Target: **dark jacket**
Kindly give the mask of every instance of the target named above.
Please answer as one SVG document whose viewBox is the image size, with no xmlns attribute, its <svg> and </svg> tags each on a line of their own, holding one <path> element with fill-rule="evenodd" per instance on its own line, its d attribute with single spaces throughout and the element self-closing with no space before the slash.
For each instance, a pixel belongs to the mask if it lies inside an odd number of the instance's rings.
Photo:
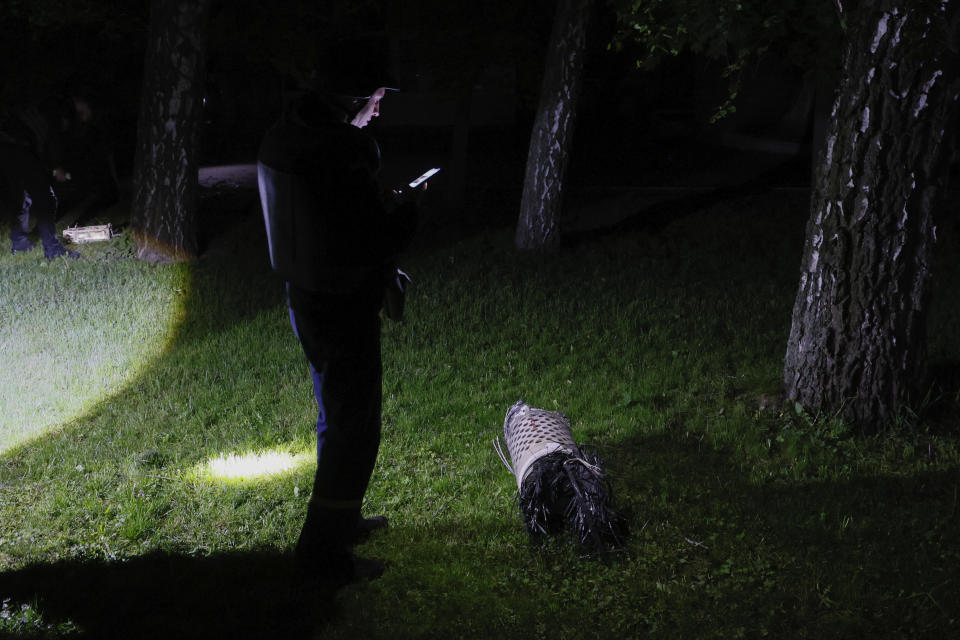
<svg viewBox="0 0 960 640">
<path fill-rule="evenodd" d="M 381 293 L 386 275 L 393 269 L 398 254 L 411 240 L 416 227 L 416 212 L 412 202 L 389 210 L 384 202 L 377 176 L 379 168 L 379 150 L 374 140 L 360 129 L 342 122 L 326 121 L 308 123 L 287 118 L 273 126 L 266 134 L 258 154 L 258 176 L 271 262 L 275 271 L 294 286 L 307 291 L 327 293 L 352 293 L 362 290 Z"/>
</svg>

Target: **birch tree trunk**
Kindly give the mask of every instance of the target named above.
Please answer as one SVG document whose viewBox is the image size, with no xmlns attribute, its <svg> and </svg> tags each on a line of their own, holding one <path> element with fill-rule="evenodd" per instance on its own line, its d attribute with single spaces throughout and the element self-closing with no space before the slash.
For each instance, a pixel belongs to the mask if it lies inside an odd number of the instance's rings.
<svg viewBox="0 0 960 640">
<path fill-rule="evenodd" d="M 515 247 L 526 250 L 547 250 L 555 248 L 559 244 L 560 236 L 558 224 L 562 203 L 564 181 L 574 129 L 577 101 L 580 91 L 588 25 L 593 0 L 559 0 L 549 44 L 538 109 L 531 136 L 519 217 L 515 235 Z"/>
<path fill-rule="evenodd" d="M 178 261 L 190 259 L 197 254 L 197 230 L 196 219 L 198 168 L 202 103 L 206 63 L 206 40 L 212 0 L 153 0 L 151 4 L 149 36 L 144 66 L 144 74 L 133 176 L 134 189 L 131 216 L 131 231 L 138 248 L 138 258 L 154 261 Z"/>
<path fill-rule="evenodd" d="M 956 133 L 957 101 L 960 90 L 957 69 L 957 0 L 862 0 L 856 10 L 844 59 L 844 74 L 828 127 L 826 141 L 815 178 L 798 291 L 784 367 L 786 396 L 810 411 L 839 415 L 862 431 L 875 431 L 917 397 L 926 374 L 926 319 L 930 296 L 931 260 L 935 239 L 934 212 L 943 197 Z"/>
</svg>

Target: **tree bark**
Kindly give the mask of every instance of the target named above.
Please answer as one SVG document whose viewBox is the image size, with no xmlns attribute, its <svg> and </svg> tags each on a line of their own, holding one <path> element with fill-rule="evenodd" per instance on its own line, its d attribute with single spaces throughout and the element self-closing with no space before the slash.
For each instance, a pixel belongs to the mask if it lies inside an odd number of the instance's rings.
<svg viewBox="0 0 960 640">
<path fill-rule="evenodd" d="M 131 231 L 138 248 L 138 258 L 154 261 L 181 261 L 195 257 L 198 248 L 196 219 L 198 170 L 203 92 L 206 64 L 206 40 L 212 0 L 153 0 L 151 4 L 150 29 L 144 67 L 144 74 L 133 177 L 134 189 L 131 218 Z"/>
<path fill-rule="evenodd" d="M 785 395 L 811 412 L 839 415 L 862 431 L 874 431 L 896 416 L 899 409 L 917 400 L 926 374 L 926 314 L 929 307 L 932 251 L 935 241 L 934 212 L 945 194 L 945 183 L 953 153 L 959 86 L 956 60 L 958 0 L 904 2 L 895 0 L 861 0 L 844 57 L 844 74 L 832 112 L 814 186 L 798 291 L 784 367 Z"/>
<path fill-rule="evenodd" d="M 559 0 L 549 44 L 538 109 L 531 136 L 519 217 L 515 237 L 515 247 L 525 250 L 549 250 L 558 246 L 560 239 L 558 222 L 561 208 L 565 175 L 573 137 L 577 101 L 580 91 L 587 36 L 592 0 Z"/>
</svg>

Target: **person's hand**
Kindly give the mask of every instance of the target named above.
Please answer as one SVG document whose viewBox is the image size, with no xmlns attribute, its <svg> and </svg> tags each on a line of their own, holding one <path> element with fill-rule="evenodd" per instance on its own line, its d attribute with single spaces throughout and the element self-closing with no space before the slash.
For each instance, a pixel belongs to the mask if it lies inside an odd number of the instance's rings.
<svg viewBox="0 0 960 640">
<path fill-rule="evenodd" d="M 428 182 L 424 182 L 413 189 L 408 188 L 400 190 L 394 189 L 392 193 L 396 204 L 402 204 L 408 202 L 413 202 L 418 205 L 422 199 L 427 188 Z"/>
</svg>

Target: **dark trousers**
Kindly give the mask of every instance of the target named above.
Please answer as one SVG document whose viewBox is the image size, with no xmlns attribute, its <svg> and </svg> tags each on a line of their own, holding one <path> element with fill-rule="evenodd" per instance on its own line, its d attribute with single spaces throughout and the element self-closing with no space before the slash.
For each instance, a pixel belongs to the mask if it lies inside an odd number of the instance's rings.
<svg viewBox="0 0 960 640">
<path fill-rule="evenodd" d="M 39 233 L 44 237 L 52 232 L 57 210 L 57 199 L 51 183 L 51 177 L 48 170 L 36 155 L 26 148 L 12 143 L 0 143 L 0 202 L 2 208 L 11 210 L 20 216 L 20 220 L 12 225 L 11 238 L 26 236 L 28 215 L 36 221 Z"/>
<path fill-rule="evenodd" d="M 332 557 L 348 555 L 360 513 L 360 507 L 374 467 L 379 447 L 381 430 L 382 373 L 379 308 L 372 294 L 344 295 L 312 294 L 289 287 L 290 321 L 309 361 L 318 409 L 317 427 L 317 469 L 307 517 L 297 549 L 298 555 L 307 556 L 309 562 L 322 564 Z"/>
</svg>

